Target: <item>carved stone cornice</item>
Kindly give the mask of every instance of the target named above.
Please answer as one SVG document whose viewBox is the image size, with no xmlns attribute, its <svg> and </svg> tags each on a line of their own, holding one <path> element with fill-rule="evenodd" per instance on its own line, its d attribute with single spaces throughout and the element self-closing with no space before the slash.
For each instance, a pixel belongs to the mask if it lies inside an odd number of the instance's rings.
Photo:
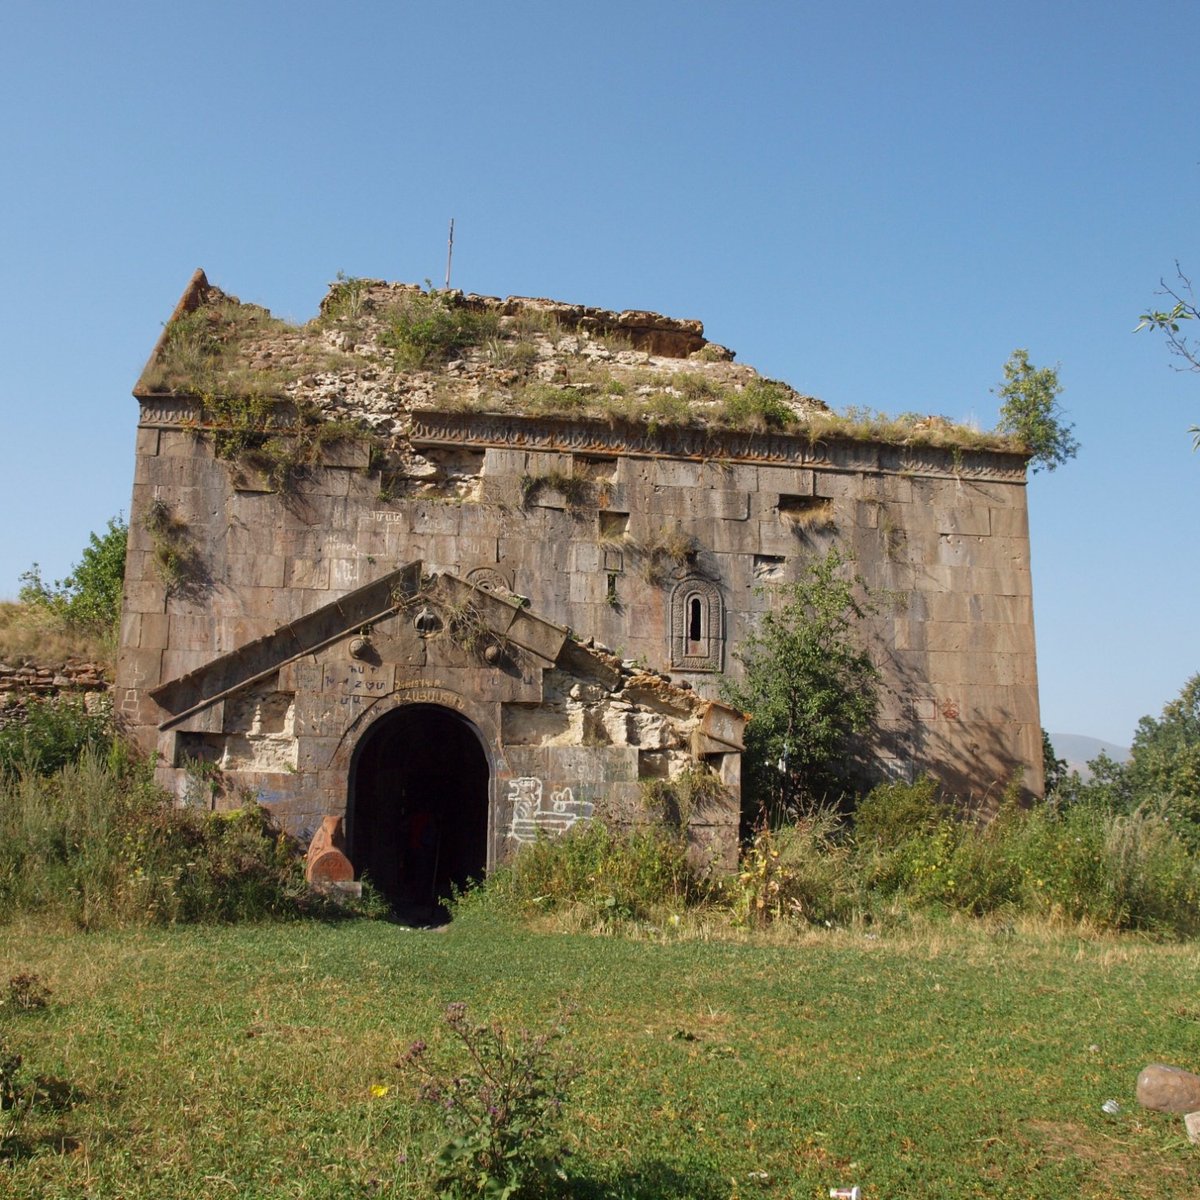
<svg viewBox="0 0 1200 1200">
<path fill-rule="evenodd" d="M 138 427 L 168 429 L 197 426 L 200 422 L 203 414 L 202 402 L 194 397 L 169 395 L 144 394 L 137 396 L 140 407 Z"/>
<path fill-rule="evenodd" d="M 665 425 L 653 429 L 634 422 L 477 413 L 419 411 L 412 413 L 410 439 L 414 447 L 490 447 L 553 452 L 791 466 L 817 469 L 1024 484 L 1026 477 L 1025 456 L 1017 453 L 923 445 L 899 445 L 847 438 L 811 439 L 803 434 L 765 433 Z M 140 394 L 139 426 L 147 428 L 204 428 L 203 405 L 197 397 Z"/>
<path fill-rule="evenodd" d="M 1025 458 L 1021 454 L 919 445 L 903 446 L 850 439 L 824 439 L 813 441 L 802 435 L 745 432 L 664 425 L 653 430 L 631 422 L 593 422 L 576 419 L 532 418 L 514 415 L 419 411 L 412 416 L 410 439 L 415 447 L 475 446 L 569 453 L 740 462 L 833 470 L 1020 483 L 1026 480 Z"/>
</svg>

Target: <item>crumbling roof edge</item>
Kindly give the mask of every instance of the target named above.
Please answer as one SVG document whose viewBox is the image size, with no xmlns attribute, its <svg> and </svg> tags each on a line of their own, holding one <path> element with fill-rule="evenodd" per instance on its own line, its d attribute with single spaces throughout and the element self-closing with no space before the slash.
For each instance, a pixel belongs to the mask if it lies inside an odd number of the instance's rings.
<svg viewBox="0 0 1200 1200">
<path fill-rule="evenodd" d="M 197 268 L 191 277 L 173 311 L 161 330 L 132 390 L 134 397 L 140 399 L 145 396 L 154 394 L 143 390 L 140 385 L 148 370 L 159 358 L 174 322 L 191 312 L 195 311 L 203 302 L 211 288 L 205 272 L 202 268 Z"/>
</svg>

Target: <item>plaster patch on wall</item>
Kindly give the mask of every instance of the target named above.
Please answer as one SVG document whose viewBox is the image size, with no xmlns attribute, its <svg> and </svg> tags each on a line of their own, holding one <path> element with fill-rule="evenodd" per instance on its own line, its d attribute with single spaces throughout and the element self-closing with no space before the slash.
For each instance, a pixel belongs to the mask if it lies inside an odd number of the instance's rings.
<svg viewBox="0 0 1200 1200">
<path fill-rule="evenodd" d="M 569 712 L 558 706 L 523 703 L 509 703 L 502 706 L 502 739 L 505 744 L 517 746 L 547 746 L 576 744 L 582 729 L 582 709 Z"/>
<path fill-rule="evenodd" d="M 282 735 L 289 737 L 294 736 L 294 694 L 276 691 L 266 692 L 252 691 L 227 699 L 225 721 L 228 728 L 251 736 Z"/>
<path fill-rule="evenodd" d="M 225 738 L 223 750 L 217 766 L 223 771 L 285 772 L 296 769 L 298 759 L 298 744 L 295 739 L 271 736 L 257 737 L 230 735 Z"/>
</svg>

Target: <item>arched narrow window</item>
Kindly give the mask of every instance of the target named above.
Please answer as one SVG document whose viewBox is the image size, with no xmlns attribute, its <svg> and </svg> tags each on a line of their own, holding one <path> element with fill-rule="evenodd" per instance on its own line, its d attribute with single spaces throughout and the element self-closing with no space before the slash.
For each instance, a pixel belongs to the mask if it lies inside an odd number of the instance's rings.
<svg viewBox="0 0 1200 1200">
<path fill-rule="evenodd" d="M 687 605 L 688 637 L 689 651 L 698 646 L 703 639 L 704 622 L 703 617 L 703 604 L 700 597 L 694 594 L 688 597 Z"/>
<path fill-rule="evenodd" d="M 723 644 L 724 640 L 723 605 L 718 587 L 708 580 L 691 578 L 680 581 L 673 590 L 670 611 L 671 664 L 673 668 L 686 671 L 721 671 L 723 663 Z"/>
</svg>

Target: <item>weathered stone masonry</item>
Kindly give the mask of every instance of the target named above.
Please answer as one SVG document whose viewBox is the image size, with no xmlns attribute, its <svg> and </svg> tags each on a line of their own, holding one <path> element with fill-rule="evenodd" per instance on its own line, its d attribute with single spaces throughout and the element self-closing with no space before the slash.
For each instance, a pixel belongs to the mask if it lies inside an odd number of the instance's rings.
<svg viewBox="0 0 1200 1200">
<path fill-rule="evenodd" d="M 445 740 L 454 759 L 480 752 L 478 785 L 453 777 L 454 803 L 483 788 L 486 850 L 455 849 L 500 863 L 525 839 L 602 813 L 624 822 L 642 819 L 640 784 L 707 763 L 729 787 L 726 803 L 692 817 L 692 840 L 730 862 L 736 844 L 741 718 L 714 701 L 720 670 L 737 670 L 733 649 L 771 596 L 761 586 L 789 580 L 834 541 L 850 553 L 881 607 L 863 629 L 886 682 L 873 756 L 881 778 L 931 771 L 975 808 L 987 810 L 1017 768 L 1031 792 L 1042 787 L 1023 456 L 1015 453 L 898 446 L 790 435 L 421 408 L 405 415 L 404 437 L 432 487 L 383 499 L 366 440 L 334 442 L 286 496 L 214 455 L 201 404 L 190 396 L 141 393 L 116 707 L 145 746 L 161 754 L 161 778 L 183 796 L 196 784 L 189 760 L 217 762 L 229 782 L 258 794 L 295 833 L 312 834 L 326 813 L 348 813 L 352 853 L 379 856 L 363 832 L 367 819 L 386 829 L 389 786 L 409 794 L 438 771 L 391 745 Z M 158 576 L 144 515 L 153 501 L 168 504 L 198 569 L 188 588 L 169 588 Z M 443 820 L 428 807 L 376 841 L 418 839 L 416 826 Z M 476 634 L 455 636 L 465 611 Z"/>
</svg>

